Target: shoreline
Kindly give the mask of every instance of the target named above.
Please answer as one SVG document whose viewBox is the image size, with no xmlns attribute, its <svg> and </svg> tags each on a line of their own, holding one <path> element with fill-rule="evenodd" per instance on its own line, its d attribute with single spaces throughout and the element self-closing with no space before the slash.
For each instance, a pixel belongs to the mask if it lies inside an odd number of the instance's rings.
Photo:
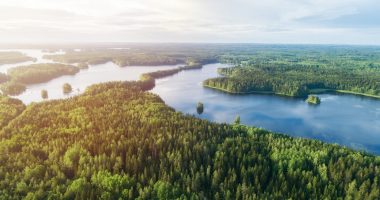
<svg viewBox="0 0 380 200">
<path fill-rule="evenodd" d="M 313 91 L 312 89 L 311 92 L 307 95 L 316 94 L 325 94 L 331 92 L 333 92 L 343 94 L 349 94 L 357 96 L 368 97 L 378 99 L 380 99 L 380 96 L 376 95 L 361 93 L 345 90 L 324 89 L 316 89 Z M 296 96 L 292 96 L 274 92 L 270 91 L 261 91 L 241 92 L 232 92 L 225 89 L 211 86 L 203 84 L 203 87 L 217 90 L 230 94 L 244 95 L 247 94 L 271 94 L 296 98 L 301 98 L 303 97 Z"/>
<path fill-rule="evenodd" d="M 350 94 L 359 96 L 368 97 L 379 99 L 380 99 L 380 96 L 376 95 L 367 94 L 363 93 L 354 92 L 346 90 L 335 90 L 335 92 L 345 94 Z"/>
</svg>

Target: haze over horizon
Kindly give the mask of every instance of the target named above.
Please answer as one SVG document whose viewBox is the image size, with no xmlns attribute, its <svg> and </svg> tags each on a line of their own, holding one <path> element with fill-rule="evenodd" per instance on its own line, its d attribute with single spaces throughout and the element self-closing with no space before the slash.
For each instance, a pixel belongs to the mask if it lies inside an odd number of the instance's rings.
<svg viewBox="0 0 380 200">
<path fill-rule="evenodd" d="M 208 0 L 178 1 L 164 0 L 160 1 L 148 0 L 133 1 L 113 0 L 69 0 L 65 1 L 31 0 L 2 0 L 0 4 L 0 43 L 60 43 L 69 42 L 73 43 L 110 42 L 181 42 L 202 43 L 206 42 L 217 43 L 259 43 L 334 44 L 353 44 L 380 45 L 380 22 L 379 3 L 374 0 L 275 0 L 259 1 L 239 0 L 235 1 L 221 0 Z"/>
</svg>

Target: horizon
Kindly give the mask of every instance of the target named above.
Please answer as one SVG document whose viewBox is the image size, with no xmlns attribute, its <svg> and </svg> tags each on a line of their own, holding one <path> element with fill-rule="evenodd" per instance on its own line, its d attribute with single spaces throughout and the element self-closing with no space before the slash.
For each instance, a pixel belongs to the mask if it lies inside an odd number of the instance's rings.
<svg viewBox="0 0 380 200">
<path fill-rule="evenodd" d="M 33 49 L 37 48 L 54 47 L 54 46 L 58 47 L 62 47 L 73 48 L 76 46 L 84 46 L 88 45 L 95 46 L 97 45 L 102 46 L 117 45 L 115 46 L 134 45 L 161 45 L 159 44 L 168 45 L 259 45 L 268 46 L 272 45 L 285 46 L 331 46 L 364 47 L 380 47 L 380 44 L 357 44 L 349 43 L 345 44 L 335 43 L 271 43 L 249 42 L 62 42 L 50 43 L 46 42 L 46 43 L 42 42 L 26 43 L 22 42 L 18 43 L 14 42 L 15 43 L 4 43 L 0 42 L 0 49 L 18 49 L 16 48 L 27 49 L 29 48 Z"/>
</svg>

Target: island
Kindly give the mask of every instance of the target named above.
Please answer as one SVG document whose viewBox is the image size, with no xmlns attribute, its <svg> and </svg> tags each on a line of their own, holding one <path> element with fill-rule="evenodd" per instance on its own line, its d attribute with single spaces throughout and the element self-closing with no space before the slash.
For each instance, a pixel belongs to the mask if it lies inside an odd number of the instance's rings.
<svg viewBox="0 0 380 200">
<path fill-rule="evenodd" d="M 41 95 L 42 99 L 48 99 L 48 91 L 44 89 L 45 90 L 41 90 Z"/>
<path fill-rule="evenodd" d="M 155 79 L 162 78 L 173 75 L 185 70 L 201 69 L 204 66 L 199 62 L 191 62 L 183 66 L 178 67 L 171 69 L 154 71 L 154 72 L 145 73 L 140 76 L 140 79 L 145 80 Z"/>
<path fill-rule="evenodd" d="M 144 51 L 139 50 L 119 49 L 86 49 L 88 50 L 76 51 L 68 51 L 64 54 L 44 55 L 44 58 L 52 60 L 56 62 L 65 63 L 87 63 L 91 65 L 97 64 L 101 64 L 109 62 L 113 62 L 118 65 L 122 67 L 129 66 L 141 66 L 164 65 L 170 65 L 179 64 L 183 62 L 183 61 L 174 57 L 169 56 L 165 55 L 159 55 L 155 53 L 151 53 Z"/>
<path fill-rule="evenodd" d="M 196 108 L 198 114 L 201 115 L 203 113 L 204 109 L 204 104 L 202 102 L 198 102 Z"/>
<path fill-rule="evenodd" d="M 12 64 L 25 62 L 30 61 L 34 61 L 37 59 L 27 56 L 24 54 L 20 52 L 14 51 L 6 51 L 4 52 L 0 52 L 0 65 L 5 64 Z"/>
<path fill-rule="evenodd" d="M 44 55 L 44 58 L 60 63 L 66 63 L 70 64 L 79 63 L 86 63 L 90 65 L 101 64 L 112 62 L 121 67 L 134 66 L 148 66 L 171 65 L 181 64 L 186 63 L 188 69 L 199 69 L 202 65 L 218 61 L 216 50 L 206 51 L 202 49 L 192 48 L 185 48 L 175 45 L 171 45 L 166 48 L 161 48 L 154 45 L 152 46 L 149 45 L 145 46 L 134 46 L 131 48 L 87 48 L 80 51 L 66 51 L 65 54 Z"/>
<path fill-rule="evenodd" d="M 321 103 L 321 101 L 319 97 L 314 95 L 309 95 L 307 99 L 306 100 L 307 103 L 317 105 Z"/>
<path fill-rule="evenodd" d="M 63 91 L 64 94 L 68 94 L 72 92 L 72 86 L 68 83 L 64 83 L 62 87 Z"/>
<path fill-rule="evenodd" d="M 77 64 L 77 67 L 80 69 L 88 69 L 89 67 L 90 66 L 86 63 L 81 63 Z"/>
<path fill-rule="evenodd" d="M 0 89 L 3 94 L 6 95 L 16 96 L 22 93 L 26 90 L 26 86 L 25 84 L 14 81 L 10 81 L 0 84 Z"/>
<path fill-rule="evenodd" d="M 70 65 L 61 64 L 55 63 L 45 63 L 41 64 L 35 64 L 23 66 L 16 67 L 8 70 L 8 76 L 2 76 L 7 78 L 0 84 L 0 89 L 4 94 L 13 95 L 18 95 L 25 91 L 26 85 L 46 82 L 58 77 L 66 75 L 74 75 L 79 72 L 80 69 L 74 66 Z M 0 73 L 0 78 L 2 77 Z"/>
<path fill-rule="evenodd" d="M 79 72 L 79 68 L 75 67 L 76 66 L 54 63 L 44 63 L 40 64 L 34 64 L 25 66 L 21 66 L 9 69 L 8 71 L 8 75 L 11 79 L 11 80 L 25 84 L 33 84 L 46 82 L 55 78 L 65 75 L 74 75 Z"/>
</svg>

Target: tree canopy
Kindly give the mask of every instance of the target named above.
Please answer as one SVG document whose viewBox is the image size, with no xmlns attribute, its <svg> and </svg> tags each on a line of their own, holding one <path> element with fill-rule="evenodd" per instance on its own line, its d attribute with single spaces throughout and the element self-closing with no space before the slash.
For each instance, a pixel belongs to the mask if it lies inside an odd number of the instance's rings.
<svg viewBox="0 0 380 200">
<path fill-rule="evenodd" d="M 288 46 L 284 45 L 271 48 L 270 46 L 258 47 L 251 49 L 241 50 L 232 55 L 221 55 L 219 60 L 233 64 L 237 67 L 219 69 L 218 72 L 222 77 L 213 78 L 204 81 L 204 86 L 210 87 L 232 93 L 248 93 L 261 92 L 298 97 L 304 97 L 317 91 L 321 92 L 336 91 L 370 96 L 380 98 L 380 58 L 380 54 L 376 48 L 364 47 L 348 47 L 344 46 L 340 47 L 320 46 Z"/>
<path fill-rule="evenodd" d="M 314 140 L 295 138 L 273 133 L 252 127 L 214 123 L 177 112 L 165 105 L 159 97 L 146 91 L 144 82 L 137 82 L 116 82 L 94 85 L 88 88 L 84 94 L 72 98 L 32 104 L 11 117 L 12 119 L 0 130 L 0 199 L 18 199 L 22 198 L 39 199 L 172 199 L 176 198 L 191 199 L 253 199 L 325 199 L 352 198 L 379 199 L 380 157 Z"/>
</svg>

